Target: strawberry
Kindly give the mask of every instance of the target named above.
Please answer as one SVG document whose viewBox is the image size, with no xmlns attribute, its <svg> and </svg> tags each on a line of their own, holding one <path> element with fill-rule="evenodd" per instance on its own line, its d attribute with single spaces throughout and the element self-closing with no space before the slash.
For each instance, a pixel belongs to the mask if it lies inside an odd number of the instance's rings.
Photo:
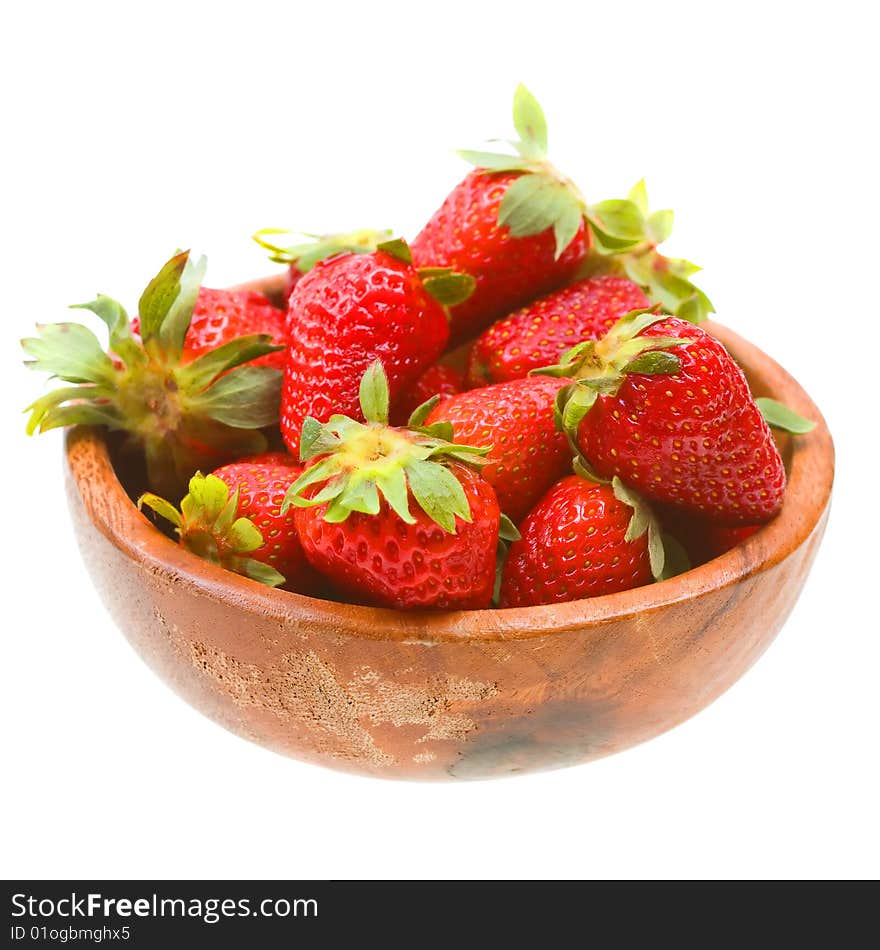
<svg viewBox="0 0 880 950">
<path fill-rule="evenodd" d="M 465 275 L 434 269 L 422 274 L 413 267 L 408 247 L 401 240 L 382 244 L 376 252 L 358 255 L 348 254 L 318 263 L 296 286 L 289 304 L 289 338 L 281 404 L 281 432 L 290 451 L 297 453 L 302 422 L 308 415 L 325 422 L 334 413 L 358 415 L 358 383 L 367 367 L 380 358 L 387 374 L 393 400 L 403 395 L 439 356 L 448 341 L 449 329 L 444 305 L 461 300 L 474 283 Z"/>
<path fill-rule="evenodd" d="M 649 583 L 652 579 L 670 576 L 674 572 L 672 562 L 667 563 L 662 536 L 657 522 L 644 502 L 617 479 L 609 486 L 574 473 L 553 485 L 520 525 L 521 538 L 511 545 L 502 573 L 500 593 L 500 607 L 516 607 L 563 602 L 626 590 Z"/>
<path fill-rule="evenodd" d="M 573 348 L 557 366 L 541 372 L 578 379 L 560 398 L 561 423 L 600 477 L 618 476 L 651 501 L 670 504 L 679 509 L 705 515 L 724 525 L 765 523 L 780 510 L 785 484 L 785 469 L 769 429 L 741 371 L 718 340 L 685 320 L 636 310 L 619 321 L 600 341 L 586 341 Z"/>
<path fill-rule="evenodd" d="M 296 525 L 308 561 L 341 591 L 361 602 L 408 609 L 473 609 L 489 607 L 492 598 L 501 518 L 493 487 L 471 467 L 485 451 L 446 442 L 429 428 L 405 429 L 388 427 L 388 382 L 379 360 L 370 366 L 360 383 L 361 414 L 366 423 L 335 414 L 325 425 L 310 417 L 303 423 L 301 458 L 315 461 L 290 487 L 285 503 L 297 506 Z"/>
<path fill-rule="evenodd" d="M 227 460 L 266 449 L 266 438 L 259 430 L 277 422 L 281 372 L 268 366 L 242 365 L 278 351 L 270 333 L 252 333 L 225 341 L 216 348 L 198 356 L 184 355 L 205 262 L 194 263 L 185 251 L 167 262 L 141 295 L 137 320 L 138 338 L 122 306 L 105 295 L 79 307 L 94 312 L 108 327 L 110 356 L 104 352 L 96 336 L 87 327 L 73 323 L 38 325 L 39 336 L 21 341 L 31 368 L 49 373 L 71 384 L 49 392 L 31 405 L 28 433 L 81 423 L 123 431 L 145 456 L 149 486 L 160 493 L 177 497 L 195 469 L 213 469 Z"/>
<path fill-rule="evenodd" d="M 488 383 L 523 378 L 532 370 L 555 363 L 574 342 L 599 338 L 616 320 L 630 311 L 650 307 L 648 299 L 637 285 L 625 278 L 613 276 L 584 279 L 544 297 L 496 322 L 477 339 L 470 353 L 467 373 L 470 386 L 480 386 Z"/>
<path fill-rule="evenodd" d="M 250 334 L 266 334 L 280 349 L 252 361 L 252 365 L 261 365 L 280 370 L 284 367 L 284 346 L 286 342 L 286 313 L 275 307 L 264 294 L 252 291 L 215 290 L 202 287 L 198 292 L 181 357 L 181 364 L 185 364 L 233 339 Z M 139 318 L 135 315 L 131 322 L 132 333 L 140 333 Z"/>
<path fill-rule="evenodd" d="M 514 125 L 520 137 L 517 156 L 468 151 L 459 153 L 478 168 L 458 184 L 412 243 L 413 258 L 418 266 L 448 267 L 471 274 L 477 283 L 474 293 L 465 301 L 451 308 L 451 339 L 456 342 L 473 337 L 492 321 L 516 307 L 573 279 L 588 251 L 590 239 L 584 220 L 583 201 L 575 187 L 546 160 L 547 126 L 539 104 L 522 85 L 514 96 Z"/>
<path fill-rule="evenodd" d="M 447 396 L 457 394 L 464 389 L 464 377 L 462 372 L 452 366 L 436 362 L 421 375 L 407 392 L 403 393 L 392 408 L 391 420 L 394 425 L 405 425 L 414 411 L 425 402 L 435 395 Z"/>
<path fill-rule="evenodd" d="M 695 565 L 702 564 L 736 547 L 757 531 L 761 525 L 748 525 L 728 526 L 720 524 L 705 516 L 689 514 L 671 506 L 657 505 L 656 509 L 662 525 L 681 542 L 691 563 Z"/>
<path fill-rule="evenodd" d="M 162 498 L 147 492 L 138 499 L 139 508 L 148 507 L 173 524 L 182 546 L 201 557 L 235 572 L 274 587 L 283 584 L 291 589 L 303 589 L 311 577 L 291 514 L 281 515 L 281 507 L 286 491 L 303 470 L 285 453 L 264 453 L 220 468 L 208 476 L 198 473 L 190 480 L 189 492 L 182 502 L 179 510 Z"/>
<path fill-rule="evenodd" d="M 286 301 L 301 277 L 319 261 L 343 253 L 369 253 L 376 250 L 379 244 L 393 238 L 392 231 L 363 230 L 347 233 L 321 235 L 267 227 L 255 233 L 252 237 L 260 246 L 270 251 L 270 260 L 288 265 L 284 293 Z M 283 245 L 278 244 L 282 235 L 306 239 Z"/>
<path fill-rule="evenodd" d="M 558 393 L 570 380 L 534 376 L 472 390 L 441 400 L 429 413 L 425 422 L 429 425 L 445 421 L 453 427 L 446 437 L 452 440 L 489 449 L 481 474 L 494 488 L 501 508 L 514 522 L 518 522 L 551 485 L 570 467 L 572 454 L 565 435 L 557 430 L 554 421 L 554 402 Z"/>
</svg>

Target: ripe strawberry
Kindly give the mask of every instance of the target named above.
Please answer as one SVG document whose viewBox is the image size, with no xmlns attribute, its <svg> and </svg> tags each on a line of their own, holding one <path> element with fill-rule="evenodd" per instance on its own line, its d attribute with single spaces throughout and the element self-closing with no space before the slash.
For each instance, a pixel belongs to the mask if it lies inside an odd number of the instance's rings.
<svg viewBox="0 0 880 950">
<path fill-rule="evenodd" d="M 308 561 L 348 596 L 362 602 L 411 609 L 474 609 L 488 607 L 492 599 L 501 515 L 492 486 L 468 465 L 480 460 L 481 450 L 446 442 L 424 427 L 421 431 L 388 427 L 388 384 L 381 362 L 375 361 L 364 375 L 359 389 L 363 423 L 336 414 L 326 425 L 308 417 L 303 424 L 301 453 L 304 461 L 316 460 L 289 489 L 286 504 L 296 504 L 296 525 Z"/>
<path fill-rule="evenodd" d="M 562 423 L 597 473 L 606 478 L 618 476 L 648 499 L 709 516 L 718 523 L 728 525 L 765 523 L 780 510 L 785 484 L 785 469 L 768 426 L 750 392 L 745 376 L 718 340 L 702 330 L 678 318 L 636 311 L 620 320 L 600 341 L 579 344 L 549 373 L 573 377 L 579 381 L 562 396 Z"/>
<path fill-rule="evenodd" d="M 622 316 L 633 310 L 650 307 L 648 299 L 637 285 L 625 278 L 614 276 L 603 276 L 582 280 L 542 298 L 496 322 L 477 339 L 470 353 L 468 365 L 468 381 L 471 386 L 522 378 L 532 370 L 555 363 L 573 343 L 600 337 Z"/>
<path fill-rule="evenodd" d="M 189 493 L 183 500 L 179 510 L 159 496 L 149 493 L 142 495 L 138 502 L 139 507 L 147 506 L 174 525 L 181 545 L 199 556 L 235 572 L 274 587 L 283 584 L 291 590 L 305 590 L 311 585 L 312 573 L 305 560 L 292 513 L 281 514 L 285 492 L 303 470 L 284 453 L 265 453 L 223 467 L 206 477 L 198 473 L 190 480 Z"/>
<path fill-rule="evenodd" d="M 453 425 L 447 437 L 461 443 L 489 448 L 481 474 L 494 488 L 502 511 L 515 522 L 519 521 L 552 484 L 570 468 L 572 453 L 565 435 L 556 428 L 554 420 L 554 403 L 558 392 L 572 380 L 534 376 L 472 390 L 442 400 L 432 409 L 426 420 L 427 425 L 445 421 Z"/>
<path fill-rule="evenodd" d="M 421 275 L 412 265 L 408 247 L 400 240 L 381 245 L 379 250 L 369 254 L 340 256 L 317 264 L 298 284 L 290 298 L 289 337 L 281 404 L 281 432 L 290 451 L 297 453 L 303 420 L 309 415 L 322 422 L 335 413 L 358 416 L 358 383 L 367 367 L 380 358 L 388 376 L 392 399 L 406 392 L 444 350 L 449 332 L 444 305 L 462 299 L 474 283 L 465 275 L 436 270 Z"/>
<path fill-rule="evenodd" d="M 551 223 L 536 234 L 515 234 L 510 226 L 499 224 L 503 201 L 515 183 L 527 177 L 515 172 L 492 172 L 482 169 L 470 173 L 453 190 L 414 241 L 412 247 L 414 260 L 420 266 L 448 266 L 472 274 L 478 284 L 470 299 L 451 309 L 451 338 L 454 343 L 473 337 L 494 320 L 516 307 L 573 279 L 587 252 L 588 236 L 582 223 L 559 255 Z"/>
<path fill-rule="evenodd" d="M 185 251 L 168 261 L 140 296 L 136 335 L 122 305 L 100 294 L 95 301 L 80 306 L 95 313 L 108 326 L 110 358 L 89 328 L 73 323 L 38 325 L 39 337 L 21 341 L 31 366 L 73 384 L 49 392 L 31 405 L 28 433 L 81 423 L 127 432 L 130 443 L 144 451 L 150 488 L 177 498 L 195 469 L 213 469 L 227 460 L 266 449 L 266 439 L 259 429 L 274 424 L 278 417 L 281 372 L 267 366 L 243 365 L 278 351 L 269 333 L 247 333 L 198 356 L 185 352 L 205 261 L 194 264 Z"/>
<path fill-rule="evenodd" d="M 649 583 L 654 578 L 671 576 L 671 565 L 667 565 L 659 526 L 647 506 L 617 478 L 612 485 L 594 482 L 576 473 L 556 483 L 530 512 L 520 526 L 521 538 L 512 544 L 502 572 L 500 607 L 516 607 L 563 602 L 626 590 Z"/>
<path fill-rule="evenodd" d="M 265 334 L 281 349 L 251 361 L 251 365 L 261 365 L 280 370 L 284 368 L 284 346 L 286 342 L 286 313 L 273 305 L 265 295 L 252 291 L 236 291 L 202 288 L 198 292 L 181 357 L 181 364 L 186 364 L 236 338 L 250 334 Z M 139 319 L 136 315 L 131 322 L 132 333 L 139 333 Z"/>
<path fill-rule="evenodd" d="M 301 277 L 310 270 L 317 262 L 342 253 L 369 253 L 375 251 L 380 243 L 388 241 L 394 236 L 391 231 L 362 230 L 353 232 L 321 235 L 270 228 L 266 228 L 255 233 L 252 238 L 262 247 L 270 251 L 270 260 L 288 265 L 284 294 L 286 300 Z M 283 245 L 278 243 L 283 235 L 306 239 Z"/>
<path fill-rule="evenodd" d="M 405 425 L 414 411 L 425 402 L 435 395 L 447 396 L 456 394 L 464 390 L 464 377 L 462 372 L 450 365 L 435 362 L 416 381 L 409 390 L 401 395 L 392 408 L 391 420 L 394 425 Z"/>
<path fill-rule="evenodd" d="M 471 338 L 491 322 L 516 307 L 571 280 L 588 253 L 590 238 L 584 219 L 585 207 L 577 189 L 547 161 L 547 126 L 537 101 L 520 85 L 514 98 L 514 125 L 520 137 L 517 156 L 482 152 L 459 153 L 478 167 L 454 189 L 411 245 L 416 265 L 450 267 L 473 275 L 477 287 L 470 298 L 451 309 L 451 339 L 455 342 Z"/>
</svg>

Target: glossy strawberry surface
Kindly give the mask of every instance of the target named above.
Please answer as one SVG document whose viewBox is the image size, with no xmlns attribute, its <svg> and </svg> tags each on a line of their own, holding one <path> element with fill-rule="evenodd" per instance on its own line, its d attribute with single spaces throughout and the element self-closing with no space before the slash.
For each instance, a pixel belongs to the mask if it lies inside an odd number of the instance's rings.
<svg viewBox="0 0 880 950">
<path fill-rule="evenodd" d="M 478 609 L 490 606 L 494 583 L 500 512 L 492 486 L 471 468 L 454 462 L 449 467 L 463 487 L 470 506 L 472 523 L 456 518 L 454 535 L 442 530 L 418 505 L 409 504 L 416 523 L 408 524 L 382 500 L 378 515 L 352 513 L 342 523 L 327 523 L 323 518 L 327 505 L 296 509 L 296 523 L 307 560 L 351 601 L 407 609 Z"/>
<path fill-rule="evenodd" d="M 297 455 L 302 424 L 307 415 L 325 422 L 334 413 L 362 419 L 358 402 L 359 382 L 368 366 L 378 359 L 387 373 L 391 402 L 411 387 L 428 366 L 435 362 L 448 341 L 449 328 L 444 309 L 427 293 L 415 268 L 382 250 L 367 254 L 348 254 L 320 262 L 297 283 L 289 303 L 289 336 L 281 401 L 281 432 L 290 450 Z"/>
<path fill-rule="evenodd" d="M 295 526 L 293 510 L 282 515 L 281 508 L 286 490 L 302 471 L 302 467 L 287 453 L 263 453 L 224 466 L 213 472 L 234 492 L 237 488 L 240 493 L 238 515 L 250 519 L 261 533 L 265 544 L 249 555 L 273 567 L 286 578 L 285 588 L 304 592 L 312 587 L 314 576 L 306 561 Z"/>
<path fill-rule="evenodd" d="M 516 607 L 563 602 L 631 589 L 652 582 L 647 536 L 643 535 L 633 541 L 626 541 L 625 537 L 633 512 L 631 507 L 616 498 L 611 487 L 571 475 L 556 483 L 530 512 L 520 525 L 521 539 L 512 543 L 502 574 L 500 607 Z"/>
<path fill-rule="evenodd" d="M 552 229 L 527 237 L 513 238 L 508 228 L 497 223 L 501 202 L 508 187 L 518 177 L 518 173 L 485 173 L 474 170 L 453 190 L 412 244 L 413 260 L 418 267 L 448 267 L 470 274 L 476 281 L 476 288 L 469 299 L 451 309 L 451 334 L 454 342 L 472 338 L 491 322 L 513 309 L 571 280 L 585 257 L 589 246 L 589 234 L 582 223 L 576 235 L 559 258 L 555 260 L 555 241 Z"/>
<path fill-rule="evenodd" d="M 494 486 L 502 512 L 517 523 L 555 480 L 570 469 L 572 454 L 565 435 L 556 429 L 553 410 L 556 393 L 571 380 L 536 376 L 467 391 L 441 401 L 428 416 L 427 425 L 444 420 L 452 422 L 455 442 L 482 447 L 492 445 L 485 464 L 481 469 L 482 475 Z"/>
<path fill-rule="evenodd" d="M 435 395 L 448 396 L 461 392 L 465 387 L 464 374 L 453 366 L 437 363 L 428 368 L 407 391 L 402 394 L 392 409 L 391 416 L 392 424 L 402 426 L 406 424 L 412 412 L 426 401 Z"/>
<path fill-rule="evenodd" d="M 497 321 L 476 340 L 470 354 L 467 371 L 469 386 L 478 386 L 525 377 L 531 370 L 555 364 L 566 350 L 581 341 L 600 337 L 617 319 L 630 311 L 649 307 L 650 303 L 640 287 L 624 277 L 602 276 L 582 280 L 547 295 Z"/>
<path fill-rule="evenodd" d="M 672 317 L 649 326 L 641 336 L 674 337 L 693 341 L 669 348 L 681 361 L 680 370 L 669 375 L 626 374 L 616 395 L 600 395 L 576 431 L 579 448 L 600 475 L 609 478 L 616 474 L 648 499 L 706 516 L 723 525 L 760 524 L 772 518 L 780 509 L 786 480 L 783 464 L 769 428 L 756 404 L 741 370 L 716 338 L 688 322 Z"/>
</svg>

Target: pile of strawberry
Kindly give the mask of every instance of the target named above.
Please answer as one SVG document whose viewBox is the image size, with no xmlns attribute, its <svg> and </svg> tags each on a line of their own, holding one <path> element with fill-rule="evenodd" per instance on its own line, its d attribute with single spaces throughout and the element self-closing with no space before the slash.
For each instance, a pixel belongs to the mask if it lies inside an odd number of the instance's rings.
<svg viewBox="0 0 880 950">
<path fill-rule="evenodd" d="M 103 295 L 85 306 L 108 326 L 107 353 L 89 328 L 73 323 L 46 325 L 23 344 L 33 366 L 67 382 L 31 405 L 30 432 L 81 423 L 118 430 L 145 461 L 149 489 L 138 501 L 172 525 L 181 544 L 202 557 L 266 584 L 314 595 L 406 609 L 474 609 L 560 602 L 621 591 L 668 577 L 733 546 L 779 513 L 786 472 L 767 422 L 803 432 L 811 425 L 771 400 L 756 401 L 741 370 L 714 335 L 699 326 L 713 306 L 691 281 L 697 267 L 657 250 L 671 230 L 671 211 L 649 212 L 642 182 L 625 198 L 591 204 L 547 159 L 546 121 L 534 98 L 521 86 L 515 95 L 513 153 L 462 152 L 477 167 L 454 189 L 411 245 L 387 232 L 364 231 L 279 246 L 278 230 L 260 231 L 255 238 L 288 266 L 284 299 L 201 287 L 204 263 L 180 252 L 150 281 L 131 320 L 119 304 Z"/>
</svg>

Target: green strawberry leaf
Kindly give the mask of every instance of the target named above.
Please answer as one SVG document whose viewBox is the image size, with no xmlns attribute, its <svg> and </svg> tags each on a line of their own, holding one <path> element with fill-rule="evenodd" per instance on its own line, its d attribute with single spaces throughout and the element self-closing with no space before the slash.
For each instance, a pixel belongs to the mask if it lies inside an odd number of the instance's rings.
<svg viewBox="0 0 880 950">
<path fill-rule="evenodd" d="M 588 213 L 592 221 L 595 221 L 602 233 L 612 238 L 635 245 L 645 239 L 645 223 L 642 213 L 634 202 L 624 199 L 612 199 L 590 206 Z"/>
<path fill-rule="evenodd" d="M 90 311 L 99 317 L 109 329 L 109 347 L 126 365 L 130 369 L 142 367 L 148 360 L 142 347 L 134 340 L 128 316 L 121 304 L 109 297 L 99 294 L 94 301 L 82 304 L 72 305 L 71 309 L 81 309 Z"/>
<path fill-rule="evenodd" d="M 581 208 L 577 198 L 568 186 L 549 174 L 534 173 L 520 176 L 507 188 L 500 204 L 498 221 L 499 225 L 509 227 L 512 237 L 524 237 L 540 233 L 550 228 L 555 228 L 557 221 L 564 218 L 569 223 L 574 213 L 581 214 Z"/>
<path fill-rule="evenodd" d="M 141 337 L 145 345 L 149 346 L 157 335 L 172 305 L 179 295 L 181 287 L 181 279 L 189 259 L 189 250 L 178 253 L 165 263 L 158 273 L 149 283 L 140 298 L 138 308 Z"/>
<path fill-rule="evenodd" d="M 423 285 L 428 294 L 444 307 L 453 307 L 467 300 L 472 294 L 476 286 L 476 281 L 471 275 L 447 269 L 434 269 L 427 269 L 428 273 L 420 271 Z"/>
<path fill-rule="evenodd" d="M 491 172 L 512 171 L 523 171 L 528 169 L 530 163 L 521 157 L 501 153 L 473 150 L 457 150 L 456 154 L 469 163 L 477 167 Z"/>
<path fill-rule="evenodd" d="M 755 401 L 765 420 L 771 426 L 795 434 L 804 434 L 810 432 L 815 427 L 816 423 L 800 415 L 783 404 L 769 397 L 759 397 Z"/>
<path fill-rule="evenodd" d="M 247 518 L 241 517 L 236 519 L 229 529 L 227 536 L 229 542 L 237 552 L 246 553 L 256 550 L 263 546 L 263 536 L 257 527 Z"/>
<path fill-rule="evenodd" d="M 519 84 L 514 94 L 513 107 L 513 122 L 522 144 L 527 147 L 528 157 L 539 159 L 545 157 L 548 146 L 548 137 L 546 120 L 543 111 L 535 98 L 523 84 Z"/>
<path fill-rule="evenodd" d="M 414 460 L 407 468 L 408 485 L 415 499 L 424 512 L 449 534 L 456 533 L 455 515 L 467 522 L 472 521 L 469 503 L 460 482 L 447 468 L 427 461 Z"/>
<path fill-rule="evenodd" d="M 278 423 L 282 375 L 280 371 L 267 367 L 247 366 L 238 367 L 225 374 L 200 394 L 189 397 L 185 404 L 186 409 L 235 428 L 261 428 Z"/>
<path fill-rule="evenodd" d="M 137 501 L 137 506 L 140 511 L 144 506 L 148 507 L 175 526 L 178 530 L 183 528 L 183 518 L 180 512 L 169 502 L 157 495 L 148 492 L 141 495 Z"/>
<path fill-rule="evenodd" d="M 295 264 L 298 271 L 304 274 L 310 270 L 320 261 L 335 255 L 348 252 L 358 254 L 369 253 L 376 250 L 379 243 L 393 239 L 393 232 L 389 230 L 374 230 L 366 229 L 345 233 L 321 235 L 278 228 L 264 228 L 252 235 L 252 239 L 263 248 L 270 251 L 270 259 L 276 263 Z M 293 235 L 307 240 L 290 243 Z M 287 236 L 289 241 L 285 244 L 281 243 L 282 236 Z"/>
<path fill-rule="evenodd" d="M 412 265 L 412 254 L 408 244 L 402 237 L 388 241 L 379 243 L 376 249 L 392 256 L 406 264 Z"/>
<path fill-rule="evenodd" d="M 38 337 L 24 339 L 20 342 L 24 351 L 32 359 L 24 364 L 30 369 L 49 373 L 68 382 L 105 384 L 114 385 L 115 372 L 112 362 L 103 349 L 94 333 L 86 327 L 75 323 L 37 324 Z"/>
<path fill-rule="evenodd" d="M 236 559 L 236 572 L 267 586 L 271 588 L 277 587 L 285 583 L 285 577 L 271 566 L 260 561 L 250 558 Z"/>
<path fill-rule="evenodd" d="M 368 368 L 362 377 L 359 388 L 359 403 L 365 419 L 369 422 L 387 424 L 389 412 L 389 388 L 386 374 L 383 365 L 380 360 L 375 360 Z"/>
<path fill-rule="evenodd" d="M 434 407 L 438 404 L 441 399 L 441 394 L 435 394 L 418 406 L 411 414 L 407 423 L 407 427 L 413 429 L 418 429 L 424 426 L 425 421 Z"/>
<path fill-rule="evenodd" d="M 590 463 L 579 452 L 572 458 L 572 468 L 575 474 L 588 481 L 598 484 L 611 485 L 610 481 L 598 475 Z"/>
<path fill-rule="evenodd" d="M 201 257 L 194 261 L 188 255 L 179 282 L 178 291 L 167 310 L 158 330 L 158 339 L 165 358 L 172 362 L 178 362 L 182 355 L 185 339 L 191 323 L 194 308 L 207 266 L 206 258 Z"/>
<path fill-rule="evenodd" d="M 203 354 L 179 369 L 176 375 L 181 386 L 193 392 L 202 390 L 222 374 L 236 367 L 268 354 L 284 350 L 284 346 L 274 345 L 272 338 L 269 334 L 252 334 L 234 339 Z"/>
<path fill-rule="evenodd" d="M 409 511 L 407 477 L 404 468 L 396 467 L 381 473 L 377 478 L 377 485 L 386 500 L 391 507 L 404 522 L 412 525 L 416 520 Z"/>
<path fill-rule="evenodd" d="M 681 368 L 681 362 L 678 356 L 664 351 L 648 351 L 638 355 L 628 363 L 624 369 L 624 373 L 635 373 L 651 375 L 665 375 L 678 373 Z"/>
<path fill-rule="evenodd" d="M 646 186 L 644 179 L 640 179 L 633 187 L 627 195 L 627 199 L 635 205 L 645 219 L 649 213 L 649 204 Z"/>
<path fill-rule="evenodd" d="M 647 217 L 645 227 L 646 235 L 650 241 L 656 244 L 662 243 L 668 239 L 672 232 L 674 223 L 674 211 L 667 209 L 655 212 Z"/>
<path fill-rule="evenodd" d="M 666 532 L 661 532 L 661 541 L 664 551 L 664 564 L 656 580 L 664 580 L 684 573 L 691 569 L 690 560 L 685 549 L 678 540 Z"/>
<path fill-rule="evenodd" d="M 504 541 L 511 542 L 520 540 L 521 535 L 516 526 L 506 514 L 502 513 L 500 517 L 499 530 L 499 538 Z"/>
</svg>

